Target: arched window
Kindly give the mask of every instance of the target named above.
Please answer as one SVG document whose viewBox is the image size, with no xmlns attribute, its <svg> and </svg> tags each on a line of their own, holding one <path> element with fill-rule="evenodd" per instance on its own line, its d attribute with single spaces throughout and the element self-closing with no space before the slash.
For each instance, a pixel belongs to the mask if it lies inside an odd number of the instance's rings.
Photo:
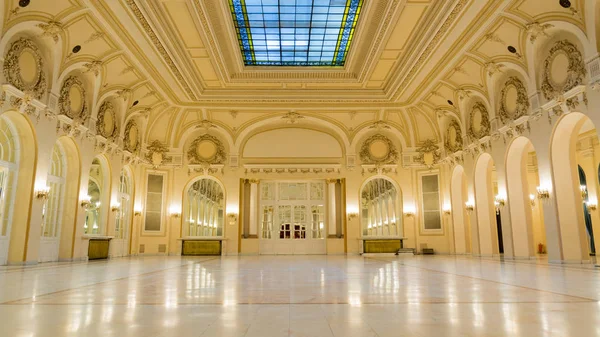
<svg viewBox="0 0 600 337">
<path fill-rule="evenodd" d="M 57 237 L 59 235 L 60 225 L 60 219 L 62 219 L 62 208 L 64 196 L 65 176 L 66 168 L 64 150 L 60 144 L 56 143 L 53 148 L 51 166 L 47 181 L 47 185 L 49 188 L 49 193 L 48 198 L 43 208 L 43 218 L 41 232 L 41 236 L 51 238 Z"/>
<path fill-rule="evenodd" d="M 101 201 L 104 197 L 103 190 L 105 177 L 105 173 L 102 164 L 98 158 L 94 158 L 91 169 L 90 168 L 88 187 L 88 195 L 90 199 L 90 205 L 87 209 L 86 214 L 86 220 L 84 226 L 84 234 L 103 234 L 104 232 L 103 205 Z"/>
<path fill-rule="evenodd" d="M 10 214 L 9 210 L 12 204 L 13 194 L 13 185 L 17 168 L 17 161 L 16 154 L 17 152 L 14 133 L 6 120 L 0 117 L 0 237 L 4 237 L 8 235 L 10 220 L 9 218 Z"/>
<path fill-rule="evenodd" d="M 131 212 L 131 197 L 132 189 L 131 178 L 126 170 L 122 170 L 120 177 L 119 192 L 118 196 L 120 205 L 120 212 L 116 215 L 115 232 L 115 239 L 124 239 L 128 237 L 128 229 L 130 224 Z"/>
<path fill-rule="evenodd" d="M 400 207 L 400 197 L 399 192 L 391 182 L 382 178 L 377 178 L 368 182 L 363 188 L 361 192 L 361 213 L 362 235 L 366 237 L 369 236 L 374 237 L 397 236 L 401 236 L 400 225 L 401 218 Z"/>
<path fill-rule="evenodd" d="M 220 185 L 215 181 L 211 179 L 202 179 L 193 183 L 187 191 L 187 198 L 186 209 L 184 214 L 187 231 L 187 236 L 200 237 L 218 237 L 223 236 L 224 210 L 224 194 Z"/>
</svg>

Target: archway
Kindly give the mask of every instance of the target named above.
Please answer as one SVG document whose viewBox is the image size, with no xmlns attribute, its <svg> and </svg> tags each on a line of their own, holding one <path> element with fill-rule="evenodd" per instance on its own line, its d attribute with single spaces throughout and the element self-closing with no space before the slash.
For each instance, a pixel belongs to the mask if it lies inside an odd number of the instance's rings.
<svg viewBox="0 0 600 337">
<path fill-rule="evenodd" d="M 114 238 L 111 243 L 112 256 L 117 257 L 129 255 L 130 234 L 130 230 L 133 218 L 133 180 L 131 172 L 128 167 L 124 167 L 121 171 L 119 182 L 117 200 L 117 205 L 119 209 L 115 217 L 115 227 Z"/>
<path fill-rule="evenodd" d="M 225 192 L 221 183 L 213 179 L 207 178 L 201 178 L 189 183 L 184 192 L 184 227 L 182 231 L 182 236 L 187 237 L 224 237 L 225 202 Z"/>
<path fill-rule="evenodd" d="M 402 236 L 401 194 L 399 188 L 391 181 L 385 178 L 380 177 L 368 181 L 362 186 L 360 194 L 360 205 L 361 235 L 364 237 L 383 237 L 390 236 L 395 237 Z"/>
<path fill-rule="evenodd" d="M 474 183 L 475 187 L 475 199 L 480 245 L 480 254 L 483 256 L 492 256 L 500 252 L 500 248 L 498 231 L 496 218 L 493 178 L 494 164 L 491 155 L 487 153 L 483 153 L 479 157 L 476 164 L 475 169 Z"/>
<path fill-rule="evenodd" d="M 552 133 L 550 153 L 552 168 L 553 186 L 546 186 L 542 183 L 543 187 L 551 191 L 555 201 L 558 214 L 562 260 L 569 262 L 578 262 L 589 260 L 589 253 L 586 230 L 584 214 L 584 207 L 582 207 L 582 193 L 578 169 L 578 163 L 584 168 L 590 166 L 590 162 L 593 163 L 593 156 L 585 155 L 584 144 L 589 144 L 593 153 L 594 144 L 598 143 L 595 127 L 589 118 L 581 113 L 574 112 L 564 115 L 557 123 Z M 589 196 L 597 199 L 596 184 L 588 184 L 588 189 Z M 597 165 L 593 164 L 593 169 L 589 171 L 594 172 Z M 590 138 L 586 142 L 586 136 Z"/>
<path fill-rule="evenodd" d="M 578 173 L 580 185 L 580 189 L 582 194 L 583 202 L 583 206 L 584 220 L 586 232 L 587 244 L 590 254 L 595 256 L 596 251 L 595 246 L 594 237 L 594 233 L 592 225 L 592 219 L 589 208 L 590 202 L 590 197 L 588 189 L 587 177 L 582 167 L 578 164 Z"/>
<path fill-rule="evenodd" d="M 86 211 L 86 218 L 84 226 L 84 233 L 92 235 L 105 235 L 107 230 L 108 214 L 110 207 L 110 194 L 111 178 L 110 167 L 107 159 L 102 154 L 93 159 L 89 174 L 88 191 L 88 196 L 90 200 L 90 205 Z"/>
<path fill-rule="evenodd" d="M 455 250 L 457 254 L 465 254 L 471 252 L 470 227 L 469 218 L 466 213 L 465 206 L 468 199 L 468 193 L 467 188 L 466 175 L 462 166 L 457 166 L 453 172 L 451 184 L 451 195 L 452 213 L 454 228 Z"/>
<path fill-rule="evenodd" d="M 37 144 L 34 131 L 28 119 L 16 111 L 7 111 L 0 116 L 0 264 L 12 263 L 19 264 L 27 261 L 27 243 L 29 239 L 30 208 L 33 196 L 33 189 L 37 156 Z M 27 210 L 22 212 L 17 212 L 13 210 Z"/>
<path fill-rule="evenodd" d="M 537 186 L 539 186 L 539 176 L 537 170 L 537 159 L 533 145 L 526 137 L 518 137 L 512 141 L 508 149 L 506 157 L 506 169 L 508 201 L 510 205 L 510 214 L 512 226 L 512 233 L 515 257 L 520 258 L 529 258 L 535 255 L 536 251 L 536 246 L 541 243 L 545 246 L 545 231 L 543 221 L 542 203 L 536 200 L 535 194 Z"/>
<path fill-rule="evenodd" d="M 58 139 L 57 143 L 60 144 L 64 152 L 66 164 L 65 176 L 67 177 L 64 188 L 63 206 L 60 235 L 59 254 L 58 256 L 59 260 L 69 260 L 73 257 L 74 235 L 77 224 L 77 216 L 80 209 L 79 202 L 79 196 L 81 176 L 81 161 L 80 152 L 78 146 L 72 138 L 65 136 Z"/>
</svg>

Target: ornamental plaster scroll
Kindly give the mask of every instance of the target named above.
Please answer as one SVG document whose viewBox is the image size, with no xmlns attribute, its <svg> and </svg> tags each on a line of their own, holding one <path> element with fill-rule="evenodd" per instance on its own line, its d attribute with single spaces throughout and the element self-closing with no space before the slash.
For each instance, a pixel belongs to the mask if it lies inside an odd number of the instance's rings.
<svg viewBox="0 0 600 337">
<path fill-rule="evenodd" d="M 136 122 L 132 118 L 127 124 L 125 129 L 124 138 L 124 146 L 125 150 L 135 154 L 139 149 L 139 145 L 140 143 L 139 138 L 140 134 L 139 129 Z"/>
<path fill-rule="evenodd" d="M 447 129 L 446 133 L 445 146 L 448 151 L 453 153 L 462 150 L 463 144 L 463 140 L 462 135 L 461 128 L 458 122 L 453 119 L 450 123 Z"/>
<path fill-rule="evenodd" d="M 191 144 L 187 152 L 188 163 L 191 165 L 195 165 L 200 164 L 207 165 L 224 164 L 227 158 L 227 155 L 224 147 L 221 141 L 217 138 L 208 134 L 204 134 L 196 138 Z"/>
<path fill-rule="evenodd" d="M 480 102 L 476 102 L 473 106 L 470 113 L 469 118 L 470 125 L 467 131 L 468 136 L 473 140 L 482 138 L 489 135 L 491 127 L 489 119 L 489 114 L 484 104 Z M 479 118 L 475 119 L 478 115 L 479 113 Z"/>
<path fill-rule="evenodd" d="M 567 40 L 557 41 L 550 50 L 548 56 L 544 62 L 543 75 L 541 90 L 547 100 L 552 100 L 579 85 L 583 83 L 586 73 L 586 67 L 581 53 L 576 46 Z M 552 66 L 559 56 L 567 57 L 568 61 L 567 71 L 564 79 L 557 80 L 553 75 L 558 76 L 557 74 L 552 72 Z"/>
<path fill-rule="evenodd" d="M 167 161 L 173 159 L 165 154 L 169 152 L 169 147 L 157 140 L 154 140 L 147 148 L 147 152 L 145 156 L 146 161 L 151 164 L 155 168 L 160 166 Z"/>
<path fill-rule="evenodd" d="M 10 48 L 5 57 L 3 70 L 6 80 L 12 85 L 23 92 L 32 94 L 37 100 L 41 99 L 47 89 L 47 85 L 46 76 L 44 70 L 44 61 L 38 48 L 30 39 L 20 38 L 13 43 Z"/>
<path fill-rule="evenodd" d="M 89 111 L 86 100 L 86 92 L 82 82 L 77 76 L 70 76 L 65 81 L 61 89 L 59 99 L 59 110 L 60 114 L 65 115 L 73 120 L 80 119 L 84 124 L 89 118 Z"/>
<path fill-rule="evenodd" d="M 508 79 L 501 92 L 500 106 L 498 112 L 499 116 L 503 123 L 507 121 L 517 119 L 528 114 L 529 104 L 529 100 L 527 95 L 527 91 L 523 83 L 518 78 L 513 76 Z M 515 93 L 517 97 L 510 97 L 514 95 Z M 512 98 L 516 101 L 511 102 Z"/>
<path fill-rule="evenodd" d="M 394 164 L 399 160 L 399 154 L 396 147 L 390 139 L 383 135 L 379 134 L 375 134 L 364 141 L 361 147 L 359 154 L 362 163 L 365 164 L 378 164 L 377 165 Z"/>
<path fill-rule="evenodd" d="M 118 127 L 116 121 L 116 116 L 113 104 L 109 101 L 105 101 L 101 106 L 98 113 L 96 127 L 97 134 L 101 135 L 107 139 L 115 139 L 118 135 Z"/>
<path fill-rule="evenodd" d="M 420 154 L 416 157 L 416 161 L 430 168 L 432 167 L 440 161 L 441 157 L 439 146 L 434 139 L 428 139 L 421 144 L 417 149 L 417 152 Z"/>
</svg>

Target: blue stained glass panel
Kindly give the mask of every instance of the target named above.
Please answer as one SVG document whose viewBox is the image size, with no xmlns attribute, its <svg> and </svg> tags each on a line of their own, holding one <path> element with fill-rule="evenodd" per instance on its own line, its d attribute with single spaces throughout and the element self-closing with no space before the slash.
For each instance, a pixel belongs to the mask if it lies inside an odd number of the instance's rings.
<svg viewBox="0 0 600 337">
<path fill-rule="evenodd" d="M 229 0 L 230 8 L 236 31 L 240 49 L 244 63 L 248 66 L 344 66 L 364 0 Z"/>
</svg>

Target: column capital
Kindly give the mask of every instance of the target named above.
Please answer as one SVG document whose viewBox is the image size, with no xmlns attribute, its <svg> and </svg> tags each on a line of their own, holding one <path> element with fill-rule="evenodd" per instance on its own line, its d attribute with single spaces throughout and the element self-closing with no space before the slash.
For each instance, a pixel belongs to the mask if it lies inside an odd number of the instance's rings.
<svg viewBox="0 0 600 337">
<path fill-rule="evenodd" d="M 338 182 L 338 179 L 326 179 L 327 184 L 334 184 Z"/>
<path fill-rule="evenodd" d="M 258 179 L 249 179 L 249 182 L 252 184 L 257 184 L 261 181 Z"/>
</svg>

